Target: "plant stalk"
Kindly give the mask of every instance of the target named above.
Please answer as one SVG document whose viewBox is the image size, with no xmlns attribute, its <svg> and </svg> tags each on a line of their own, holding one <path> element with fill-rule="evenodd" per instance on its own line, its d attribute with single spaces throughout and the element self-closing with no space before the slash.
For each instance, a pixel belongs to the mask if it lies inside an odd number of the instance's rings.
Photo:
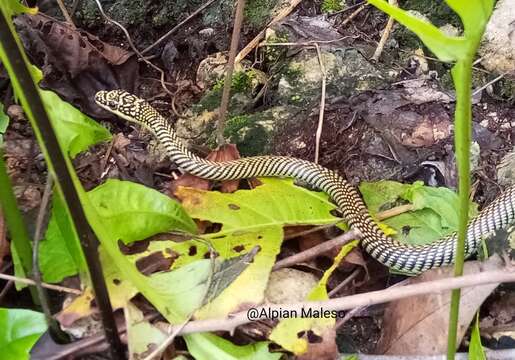
<svg viewBox="0 0 515 360">
<path fill-rule="evenodd" d="M 0 206 L 2 209 L 6 224 L 9 231 L 11 240 L 18 256 L 20 258 L 21 264 L 26 275 L 30 276 L 32 273 L 32 251 L 30 238 L 22 216 L 17 204 L 10 179 L 7 173 L 7 168 L 4 159 L 3 149 L 0 146 Z"/>
<path fill-rule="evenodd" d="M 17 94 L 35 132 L 38 142 L 42 149 L 49 168 L 64 198 L 70 213 L 72 221 L 79 237 L 88 267 L 97 304 L 101 314 L 106 338 L 110 345 L 109 348 L 113 359 L 125 359 L 125 352 L 119 337 L 98 254 L 98 241 L 87 220 L 74 183 L 71 171 L 73 171 L 71 164 L 64 156 L 33 79 L 27 67 L 28 61 L 21 45 L 17 40 L 9 25 L 9 20 L 3 11 L 0 17 L 0 47 L 5 55 L 1 59 L 8 73 L 14 88 L 22 89 Z"/>
<path fill-rule="evenodd" d="M 471 92 L 472 70 L 472 56 L 464 60 L 458 61 L 452 69 L 452 74 L 456 90 L 455 129 L 455 147 L 458 171 L 459 218 L 457 244 L 456 248 L 454 272 L 455 276 L 461 276 L 463 273 L 465 254 L 465 246 L 469 216 L 470 167 L 470 151 L 472 127 L 471 122 Z M 454 360 L 457 346 L 457 336 L 459 313 L 460 297 L 461 293 L 460 289 L 454 289 L 451 294 L 451 299 L 448 336 L 447 359 Z"/>
</svg>

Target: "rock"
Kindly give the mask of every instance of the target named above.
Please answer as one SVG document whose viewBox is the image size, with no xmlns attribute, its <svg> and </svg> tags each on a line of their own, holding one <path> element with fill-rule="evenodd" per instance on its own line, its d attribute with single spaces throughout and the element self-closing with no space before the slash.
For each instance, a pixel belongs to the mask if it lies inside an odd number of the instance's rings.
<svg viewBox="0 0 515 360">
<path fill-rule="evenodd" d="M 497 167 L 497 173 L 498 183 L 501 185 L 506 186 L 515 185 L 515 148 L 513 151 L 504 156 L 501 162 Z"/>
<path fill-rule="evenodd" d="M 513 25 L 515 21 L 515 1 L 511 0 L 499 0 L 487 26 L 479 52 L 482 57 L 481 63 L 487 70 L 494 71 L 498 73 L 511 72 L 515 71 L 515 42 L 514 29 Z"/>
<path fill-rule="evenodd" d="M 248 115 L 241 115 L 230 118 L 226 123 L 225 134 L 226 138 L 232 143 L 236 144 L 242 156 L 249 156 L 270 153 L 277 130 L 289 120 L 292 112 L 292 107 L 279 106 L 268 109 L 262 112 L 259 112 Z"/>
<path fill-rule="evenodd" d="M 313 274 L 289 268 L 284 268 L 271 273 L 270 276 L 267 289 L 265 291 L 265 297 L 267 302 L 272 303 L 282 303 L 299 302 L 304 301 L 312 289 L 317 285 L 318 281 L 316 277 Z"/>
<path fill-rule="evenodd" d="M 170 40 L 165 46 L 161 54 L 161 59 L 163 63 L 163 64 L 168 71 L 171 72 L 174 66 L 174 61 L 178 54 L 178 51 L 176 46 L 173 40 Z"/>
<path fill-rule="evenodd" d="M 268 109 L 262 112 L 258 112 L 250 114 L 235 115 L 227 118 L 224 134 L 226 138 L 229 142 L 237 145 L 239 151 L 242 156 L 250 156 L 269 153 L 271 149 L 278 128 L 290 118 L 292 109 L 291 107 L 277 106 Z M 216 130 L 217 113 L 213 111 L 205 111 L 196 116 L 191 113 L 189 117 L 179 119 L 176 124 L 176 133 L 186 143 L 206 144 L 214 147 L 216 143 L 215 136 Z"/>
<path fill-rule="evenodd" d="M 388 77 L 397 75 L 383 72 L 372 65 L 356 48 L 336 48 L 334 49 L 321 49 L 321 57 L 326 71 L 326 97 L 350 95 L 355 92 L 376 89 L 386 85 Z M 312 50 L 303 50 L 289 62 L 279 81 L 277 93 L 277 100 L 281 105 L 292 104 L 306 104 L 315 99 L 320 97 L 323 74 L 321 69 L 316 51 Z"/>
</svg>

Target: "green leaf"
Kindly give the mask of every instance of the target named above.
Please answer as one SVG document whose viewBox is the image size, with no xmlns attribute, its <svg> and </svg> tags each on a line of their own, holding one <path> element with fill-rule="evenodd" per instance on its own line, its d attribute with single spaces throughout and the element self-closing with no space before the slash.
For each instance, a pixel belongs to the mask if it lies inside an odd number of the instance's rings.
<svg viewBox="0 0 515 360">
<path fill-rule="evenodd" d="M 72 223 L 66 207 L 61 196 L 58 191 L 54 191 L 53 194 L 51 215 L 44 239 L 40 242 L 39 255 L 40 270 L 43 276 L 43 281 L 51 283 L 56 283 L 62 281 L 65 277 L 72 276 L 78 273 L 80 268 L 83 274 L 87 271 L 86 263 L 81 265 L 82 261 L 81 251 L 79 240 Z"/>
<path fill-rule="evenodd" d="M 133 182 L 110 179 L 103 184 L 90 191 L 88 195 L 96 209 L 104 224 L 124 242 L 128 243 L 146 238 L 160 232 L 178 230 L 192 233 L 196 233 L 196 225 L 179 203 L 155 190 Z"/>
<path fill-rule="evenodd" d="M 217 236 L 236 230 L 251 230 L 260 226 L 277 226 L 311 224 L 319 225 L 335 223 L 341 219 L 330 214 L 336 207 L 324 193 L 311 191 L 299 186 L 295 186 L 290 178 L 286 180 L 275 178 L 259 178 L 263 185 L 259 186 L 252 190 L 239 190 L 231 194 L 225 194 L 218 192 L 210 192 L 188 188 L 181 188 L 176 195 L 182 200 L 182 205 L 192 217 L 222 224 L 221 232 L 217 233 Z"/>
<path fill-rule="evenodd" d="M 475 37 L 479 41 L 482 35 L 484 27 L 485 27 L 492 12 L 494 4 L 494 0 L 446 0 L 446 2 L 452 10 L 460 16 L 464 27 L 465 36 L 470 39 Z"/>
<path fill-rule="evenodd" d="M 240 346 L 235 345 L 229 341 L 215 335 L 206 333 L 204 334 L 196 334 L 184 336 L 189 351 L 195 360 L 210 360 L 214 359 L 221 360 L 277 360 L 283 355 L 280 353 L 270 353 L 268 349 L 268 342 L 256 342 L 252 344 Z"/>
<path fill-rule="evenodd" d="M 20 1 L 14 0 L 4 0 L 0 1 L 0 8 L 4 13 L 8 17 L 12 17 L 19 14 L 26 13 L 33 15 L 34 15 L 38 12 L 38 8 L 29 8 L 22 5 Z"/>
<path fill-rule="evenodd" d="M 262 178 L 263 185 L 251 190 L 240 190 L 231 194 L 187 188 L 180 188 L 176 193 L 188 213 L 194 218 L 222 224 L 221 232 L 201 236 L 210 242 L 222 259 L 237 257 L 257 246 L 261 248 L 248 268 L 214 300 L 196 313 L 196 318 L 207 318 L 224 316 L 235 310 L 243 303 L 259 303 L 262 299 L 268 281 L 268 277 L 283 239 L 283 226 L 288 225 L 313 224 L 331 224 L 341 220 L 330 213 L 336 208 L 328 199 L 326 194 L 311 191 L 294 185 L 293 181 L 273 178 Z M 160 241 L 149 246 L 148 252 L 162 251 L 164 255 L 169 248 L 180 256 L 175 260 L 174 267 L 206 256 L 207 248 L 197 242 L 191 240 L 187 242 L 177 243 Z M 191 247 L 195 247 L 195 255 L 191 255 Z"/>
<path fill-rule="evenodd" d="M 407 212 L 382 221 L 397 231 L 397 239 L 405 243 L 419 245 L 433 242 L 444 236 L 458 229 L 458 196 L 451 190 L 443 187 L 437 188 L 424 186 L 419 182 L 412 184 L 403 184 L 391 181 L 381 181 L 372 183 L 364 182 L 360 184 L 360 190 L 369 210 L 372 215 L 407 202 L 414 204 L 415 211 Z M 477 207 L 471 201 L 470 216 L 476 215 Z"/>
<path fill-rule="evenodd" d="M 467 50 L 467 43 L 465 39 L 461 37 L 451 37 L 446 35 L 432 24 L 422 20 L 397 7 L 391 5 L 383 0 L 368 0 L 368 2 L 389 15 L 415 33 L 434 54 L 442 61 L 456 61 L 464 58 L 468 55 Z"/>
<path fill-rule="evenodd" d="M 139 310 L 136 306 L 129 302 L 124 310 L 125 317 L 127 325 L 127 342 L 129 350 L 129 359 L 143 359 L 149 353 L 149 349 L 153 349 L 166 340 L 167 336 L 164 332 L 153 325 L 144 317 L 143 312 Z"/>
<path fill-rule="evenodd" d="M 177 202 L 154 190 L 132 182 L 113 180 L 109 180 L 88 193 L 89 196 L 105 224 L 122 239 L 127 242 L 143 239 L 156 233 L 172 230 L 179 230 L 194 232 L 196 228 L 194 223 Z M 59 194 L 55 191 L 53 201 L 52 214 L 44 240 L 41 242 L 40 255 L 41 270 L 45 281 L 50 282 L 59 282 L 65 277 L 73 275 L 81 268 L 78 262 L 81 258 L 79 240 L 72 225 L 70 218 Z M 86 269 L 84 264 L 82 269 Z"/>
<path fill-rule="evenodd" d="M 58 95 L 51 91 L 40 90 L 40 95 L 50 118 L 53 127 L 63 148 L 69 153 L 72 158 L 82 151 L 87 150 L 90 146 L 102 141 L 108 140 L 111 136 L 109 131 L 68 103 L 60 99 Z"/>
<path fill-rule="evenodd" d="M 19 309 L 10 309 L 0 308 L 0 352 L 2 359 L 14 359 L 18 360 L 29 359 L 29 353 L 32 347 L 47 328 L 43 314 L 29 310 Z"/>
<path fill-rule="evenodd" d="M 473 327 L 472 326 L 471 338 L 469 346 L 469 360 L 485 360 L 487 359 L 483 348 L 481 343 L 479 325 L 479 319 L 476 313 L 476 318 Z"/>
<path fill-rule="evenodd" d="M 3 135 L 5 132 L 9 123 L 9 117 L 5 114 L 3 104 L 0 104 L 0 145 L 2 145 L 3 141 Z"/>
</svg>

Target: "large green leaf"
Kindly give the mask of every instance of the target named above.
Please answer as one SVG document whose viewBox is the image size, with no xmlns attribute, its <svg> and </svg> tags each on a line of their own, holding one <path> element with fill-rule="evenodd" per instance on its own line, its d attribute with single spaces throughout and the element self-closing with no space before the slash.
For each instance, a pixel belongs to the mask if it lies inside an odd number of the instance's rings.
<svg viewBox="0 0 515 360">
<path fill-rule="evenodd" d="M 442 31 L 432 24 L 423 20 L 419 19 L 405 11 L 395 6 L 390 5 L 389 3 L 383 0 L 368 0 L 368 2 L 389 15 L 415 33 L 434 54 L 442 61 L 454 61 L 465 58 L 468 54 L 467 49 L 468 44 L 463 37 L 453 37 L 445 35 Z"/>
<path fill-rule="evenodd" d="M 79 266 L 73 256 L 74 250 L 70 248 L 66 245 L 71 243 L 80 244 L 64 205 L 60 195 L 56 191 L 53 196 L 51 217 L 44 238 L 40 243 L 39 248 L 39 259 L 40 269 L 44 282 L 55 283 L 60 282 L 66 277 L 75 275 L 79 270 Z M 80 248 L 75 247 L 75 251 L 81 251 Z M 75 254 L 80 258 L 80 253 Z"/>
<path fill-rule="evenodd" d="M 452 10 L 460 16 L 465 30 L 465 36 L 469 38 L 477 38 L 478 41 L 482 36 L 483 30 L 487 23 L 493 8 L 494 0 L 446 0 L 446 2 Z"/>
<path fill-rule="evenodd" d="M 243 346 L 239 346 L 235 345 L 229 341 L 215 335 L 214 334 L 198 334 L 188 335 L 184 337 L 191 355 L 197 360 L 210 360 L 214 359 L 219 360 L 277 360 L 283 355 L 280 353 L 270 353 L 268 349 L 268 342 L 258 342 Z"/>
<path fill-rule="evenodd" d="M 103 221 L 120 240 L 127 242 L 143 239 L 156 233 L 174 230 L 180 230 L 190 232 L 196 232 L 196 227 L 193 221 L 176 201 L 150 188 L 127 181 L 110 180 L 89 192 L 88 195 Z M 79 250 L 74 244 L 78 244 L 78 240 L 65 207 L 57 191 L 53 200 L 52 214 L 44 241 L 41 242 L 40 255 L 41 270 L 45 281 L 50 282 L 60 282 L 64 277 L 76 274 L 79 268 L 76 261 L 80 261 Z"/>
<path fill-rule="evenodd" d="M 47 327 L 43 314 L 29 310 L 19 309 L 10 309 L 0 308 L 0 357 L 3 359 L 14 359 L 18 360 L 29 359 L 29 351 L 43 333 L 46 331 Z"/>
<path fill-rule="evenodd" d="M 364 182 L 360 184 L 360 189 L 368 208 L 372 215 L 403 203 L 408 202 L 413 204 L 414 210 L 385 220 L 383 222 L 397 231 L 396 238 L 403 242 L 411 244 L 425 244 L 433 242 L 444 236 L 457 230 L 458 224 L 458 196 L 452 191 L 446 188 L 438 188 L 423 186 L 422 183 L 406 184 L 390 181 L 381 181 L 372 183 Z M 470 216 L 475 215 L 477 207 L 471 201 Z"/>
<path fill-rule="evenodd" d="M 336 223 L 339 219 L 330 213 L 336 207 L 328 199 L 326 194 L 311 191 L 294 185 L 292 180 L 283 180 L 275 178 L 262 178 L 263 185 L 251 190 L 240 190 L 230 194 L 187 188 L 180 188 L 176 194 L 182 201 L 183 206 L 192 217 L 222 224 L 221 232 L 202 236 L 209 241 L 222 258 L 237 257 L 258 245 L 261 249 L 247 269 L 215 299 L 196 314 L 197 318 L 204 318 L 224 316 L 235 310 L 243 303 L 261 303 L 268 280 L 268 277 L 283 239 L 283 227 L 287 225 Z M 170 247 L 180 255 L 178 261 L 190 262 L 190 246 L 199 246 L 191 241 L 177 246 L 168 243 L 155 245 L 163 249 Z M 203 256 L 207 249 L 196 251 L 197 256 Z M 150 252 L 157 249 L 151 247 Z"/>
<path fill-rule="evenodd" d="M 65 150 L 69 153 L 72 158 L 82 151 L 87 150 L 90 146 L 102 141 L 108 140 L 111 136 L 109 131 L 68 103 L 60 99 L 58 95 L 51 91 L 40 90 L 40 95 L 42 99 L 58 138 Z"/>
<path fill-rule="evenodd" d="M 88 116 L 84 114 L 70 104 L 62 100 L 58 95 L 51 91 L 39 89 L 39 93 L 58 139 L 65 152 L 69 154 L 72 158 L 96 143 L 110 139 L 111 136 L 108 130 L 97 123 Z M 40 69 L 34 66 L 29 66 L 30 71 L 37 84 L 42 79 L 43 75 Z"/>
<path fill-rule="evenodd" d="M 146 238 L 159 232 L 174 230 L 196 233 L 196 225 L 179 203 L 153 189 L 132 182 L 110 179 L 103 184 L 90 191 L 88 195 L 105 225 L 109 227 L 123 242 L 128 243 Z"/>
</svg>

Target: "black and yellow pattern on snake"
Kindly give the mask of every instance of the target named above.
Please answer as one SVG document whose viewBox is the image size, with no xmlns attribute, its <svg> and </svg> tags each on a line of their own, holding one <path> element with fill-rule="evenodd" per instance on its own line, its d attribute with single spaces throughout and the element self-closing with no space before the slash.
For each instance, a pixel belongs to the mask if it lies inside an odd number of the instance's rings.
<svg viewBox="0 0 515 360">
<path fill-rule="evenodd" d="M 228 180 L 264 176 L 291 177 L 302 180 L 328 194 L 337 205 L 351 228 L 357 229 L 362 235 L 362 245 L 369 254 L 388 267 L 408 273 L 415 274 L 432 268 L 450 264 L 454 262 L 457 235 L 454 233 L 428 245 L 416 246 L 404 244 L 384 234 L 371 218 L 360 195 L 356 189 L 335 172 L 308 161 L 284 156 L 258 156 L 223 162 L 212 162 L 199 157 L 191 153 L 180 140 L 167 120 L 156 111 L 148 102 L 122 90 L 99 91 L 94 98 L 97 104 L 120 117 L 143 126 L 150 130 L 164 146 L 172 161 L 185 171 L 199 177 L 214 180 Z M 481 239 L 491 236 L 496 230 L 507 227 L 515 222 L 515 186 L 511 186 L 477 216 L 469 222 L 467 230 L 466 257 L 475 252 Z"/>
</svg>

